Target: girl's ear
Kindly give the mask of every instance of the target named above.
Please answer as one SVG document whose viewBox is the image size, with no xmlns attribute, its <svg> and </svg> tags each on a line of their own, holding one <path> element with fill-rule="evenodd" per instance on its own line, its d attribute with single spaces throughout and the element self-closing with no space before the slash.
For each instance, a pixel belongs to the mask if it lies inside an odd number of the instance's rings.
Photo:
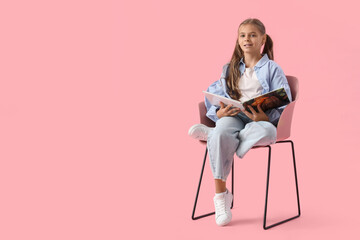
<svg viewBox="0 0 360 240">
<path fill-rule="evenodd" d="M 267 34 L 264 34 L 264 38 L 263 39 L 262 44 L 263 46 L 266 42 L 266 40 Z"/>
</svg>

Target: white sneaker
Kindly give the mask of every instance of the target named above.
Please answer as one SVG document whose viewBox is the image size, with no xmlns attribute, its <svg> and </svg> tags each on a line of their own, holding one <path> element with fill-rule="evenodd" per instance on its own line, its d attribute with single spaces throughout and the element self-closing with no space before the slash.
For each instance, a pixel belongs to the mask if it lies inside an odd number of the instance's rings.
<svg viewBox="0 0 360 240">
<path fill-rule="evenodd" d="M 221 195 L 215 195 L 214 199 L 215 211 L 215 216 L 216 224 L 220 226 L 223 226 L 229 223 L 232 219 L 231 206 L 233 198 L 233 196 L 227 189 L 226 193 L 222 193 Z"/>
<path fill-rule="evenodd" d="M 208 137 L 208 133 L 214 128 L 211 128 L 203 124 L 196 124 L 189 128 L 188 134 L 192 137 L 199 140 L 206 141 L 207 141 Z"/>
</svg>

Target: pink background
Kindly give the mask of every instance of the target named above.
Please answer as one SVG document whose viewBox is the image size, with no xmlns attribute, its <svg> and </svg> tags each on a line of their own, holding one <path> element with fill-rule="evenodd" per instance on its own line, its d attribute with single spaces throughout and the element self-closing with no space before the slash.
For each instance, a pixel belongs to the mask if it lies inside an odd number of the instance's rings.
<svg viewBox="0 0 360 240">
<path fill-rule="evenodd" d="M 0 239 L 147 239 L 152 236 L 161 239 L 240 239 L 358 239 L 360 166 L 358 142 L 360 114 L 358 110 L 360 73 L 357 60 L 360 52 L 358 24 L 360 20 L 356 1 L 346 0 L 336 2 L 303 0 L 295 1 L 154 1 L 18 1 L 0 2 Z M 267 231 L 262 229 L 265 194 L 267 151 L 263 149 L 251 150 L 243 160 L 236 158 L 235 201 L 232 224 L 223 228 L 216 227 L 213 216 L 195 221 L 190 219 L 205 148 L 187 135 L 188 128 L 199 121 L 197 103 L 203 100 L 202 92 L 213 82 L 219 79 L 223 64 L 230 60 L 235 45 L 237 26 L 248 17 L 260 18 L 274 42 L 275 61 L 281 66 L 286 74 L 297 76 L 300 82 L 300 98 L 295 109 L 292 133 L 297 161 L 302 217 Z M 296 211 L 289 146 L 277 145 L 273 147 L 273 165 L 269 201 L 269 222 L 295 215 Z M 213 211 L 214 184 L 208 163 L 197 214 Z"/>
</svg>

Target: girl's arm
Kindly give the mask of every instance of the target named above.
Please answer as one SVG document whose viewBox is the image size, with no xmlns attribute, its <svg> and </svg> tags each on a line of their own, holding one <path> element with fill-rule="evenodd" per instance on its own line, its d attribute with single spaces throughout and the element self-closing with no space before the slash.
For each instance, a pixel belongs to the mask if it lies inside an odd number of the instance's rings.
<svg viewBox="0 0 360 240">
<path fill-rule="evenodd" d="M 213 121 L 215 122 L 220 119 L 219 118 L 217 115 L 217 110 L 221 108 L 217 106 L 211 104 L 207 98 L 205 96 L 205 104 L 207 111 L 206 116 L 212 120 Z M 225 94 L 223 90 L 222 91 L 222 86 L 221 79 L 212 84 L 208 87 L 207 92 L 208 92 L 220 95 L 225 97 Z"/>
<path fill-rule="evenodd" d="M 208 92 L 212 93 L 229 98 L 228 94 L 226 92 L 226 85 L 225 78 L 226 76 L 229 63 L 228 63 L 223 66 L 223 68 L 222 73 L 220 79 L 216 81 L 209 86 L 207 90 Z M 217 110 L 221 107 L 212 105 L 207 99 L 205 96 L 205 105 L 207 109 L 207 111 L 206 116 L 212 120 L 212 121 L 216 122 L 219 118 L 217 115 Z"/>
</svg>

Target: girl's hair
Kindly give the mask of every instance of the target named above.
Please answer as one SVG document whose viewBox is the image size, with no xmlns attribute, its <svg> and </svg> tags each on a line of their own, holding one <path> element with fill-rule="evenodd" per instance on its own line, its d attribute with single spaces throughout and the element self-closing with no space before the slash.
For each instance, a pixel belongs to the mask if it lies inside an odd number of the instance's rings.
<svg viewBox="0 0 360 240">
<path fill-rule="evenodd" d="M 238 86 L 238 82 L 240 79 L 240 73 L 239 66 L 241 59 L 245 56 L 239 45 L 238 40 L 238 36 L 237 38 L 235 48 L 233 54 L 231 58 L 230 63 L 228 70 L 229 74 L 226 78 L 226 82 L 228 90 L 228 93 L 232 99 L 240 99 L 241 95 L 240 90 Z M 262 35 L 266 34 L 265 27 L 261 21 L 255 18 L 248 18 L 241 23 L 238 28 L 238 33 L 239 35 L 239 30 L 242 25 L 248 24 L 252 24 L 256 26 Z M 265 44 L 263 49 L 262 54 L 267 54 L 270 60 L 274 60 L 273 47 L 273 42 L 269 35 L 267 35 Z"/>
</svg>

